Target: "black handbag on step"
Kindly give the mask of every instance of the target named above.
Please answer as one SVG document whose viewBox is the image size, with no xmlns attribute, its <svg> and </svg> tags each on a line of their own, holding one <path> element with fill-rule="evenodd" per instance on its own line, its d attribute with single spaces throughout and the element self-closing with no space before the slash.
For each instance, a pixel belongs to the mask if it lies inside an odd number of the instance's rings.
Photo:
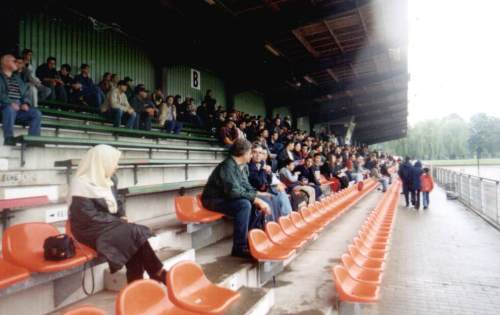
<svg viewBox="0 0 500 315">
<path fill-rule="evenodd" d="M 71 257 L 75 256 L 75 247 L 74 242 L 72 238 L 66 234 L 59 234 L 59 235 L 48 237 L 44 242 L 44 256 L 46 260 L 53 261 L 59 261 L 71 258 Z"/>
</svg>

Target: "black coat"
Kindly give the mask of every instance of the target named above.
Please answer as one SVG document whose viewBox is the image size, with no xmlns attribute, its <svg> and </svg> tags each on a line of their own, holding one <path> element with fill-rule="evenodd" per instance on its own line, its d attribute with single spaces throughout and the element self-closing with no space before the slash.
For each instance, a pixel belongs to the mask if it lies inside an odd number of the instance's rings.
<svg viewBox="0 0 500 315">
<path fill-rule="evenodd" d="M 69 220 L 74 237 L 80 242 L 96 250 L 100 256 L 104 256 L 110 267 L 111 272 L 115 272 L 123 267 L 137 251 L 153 234 L 151 230 L 145 226 L 126 222 L 119 217 L 125 216 L 124 204 L 117 198 L 116 181 L 113 187 L 113 192 L 117 200 L 118 210 L 117 214 L 111 214 L 108 209 L 105 199 L 80 197 L 73 195 L 69 209 Z"/>
</svg>

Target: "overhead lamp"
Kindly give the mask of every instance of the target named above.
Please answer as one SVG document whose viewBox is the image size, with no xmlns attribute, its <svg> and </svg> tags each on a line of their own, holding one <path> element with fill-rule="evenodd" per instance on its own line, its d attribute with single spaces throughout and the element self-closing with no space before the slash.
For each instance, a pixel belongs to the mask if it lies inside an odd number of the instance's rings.
<svg viewBox="0 0 500 315">
<path fill-rule="evenodd" d="M 264 47 L 274 55 L 278 57 L 280 56 L 280 53 L 273 47 L 269 44 L 265 44 L 265 46 Z"/>
</svg>

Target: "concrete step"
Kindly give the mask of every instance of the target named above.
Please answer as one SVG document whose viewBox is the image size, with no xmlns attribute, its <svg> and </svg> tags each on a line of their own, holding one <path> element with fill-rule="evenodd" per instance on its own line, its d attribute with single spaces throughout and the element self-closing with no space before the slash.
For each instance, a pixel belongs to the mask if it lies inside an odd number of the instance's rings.
<svg viewBox="0 0 500 315">
<path fill-rule="evenodd" d="M 25 154 L 25 167 L 33 169 L 48 169 L 53 167 L 55 161 L 74 159 L 81 159 L 88 150 L 89 146 L 61 146 L 47 145 L 44 147 L 27 147 Z M 130 149 L 122 148 L 122 158 L 127 159 L 187 159 L 201 159 L 218 160 L 223 158 L 224 154 L 218 153 L 216 158 L 214 152 L 190 152 L 189 155 L 183 151 L 152 150 L 150 156 L 148 150 L 136 149 Z M 21 168 L 21 151 L 20 146 L 10 147 L 5 151 L 5 146 L 0 146 L 0 157 L 7 160 L 9 169 Z"/>
<path fill-rule="evenodd" d="M 81 283 L 83 271 L 83 267 L 79 267 L 71 270 L 61 272 L 44 274 L 35 274 L 28 280 L 0 291 L 0 315 L 22 314 L 39 315 L 50 313 L 87 298 L 81 287 Z M 161 253 L 163 262 L 169 266 L 181 260 L 194 260 L 194 250 L 180 250 L 162 249 Z M 105 272 L 108 269 L 107 264 L 102 261 L 92 268 L 95 278 L 95 288 L 94 293 L 97 295 L 104 290 L 106 277 Z M 91 289 L 91 281 L 90 270 L 86 270 L 86 288 Z"/>
<path fill-rule="evenodd" d="M 207 165 L 188 165 L 187 169 L 182 165 L 152 165 L 150 166 L 139 166 L 135 172 L 133 166 L 126 166 L 119 168 L 117 172 L 120 188 L 138 185 L 149 185 L 160 184 L 170 182 L 180 182 L 188 180 L 202 180 L 207 178 L 215 166 Z M 45 168 L 24 167 L 26 168 L 14 167 L 10 162 L 11 168 L 1 171 L 0 178 L 0 187 L 12 187 L 26 185 L 46 185 L 51 184 L 66 185 L 68 181 L 66 169 L 60 167 L 56 168 L 52 166 Z M 76 169 L 72 169 L 70 176 L 75 173 Z M 134 171 L 137 177 L 137 182 L 135 182 L 135 178 Z M 15 163 L 20 163 L 16 160 Z"/>
<path fill-rule="evenodd" d="M 0 187 L 0 199 L 10 199 L 27 197 L 42 196 L 47 196 L 50 201 L 56 201 L 60 199 L 61 193 L 59 185 L 28 185 L 24 186 Z"/>
<path fill-rule="evenodd" d="M 42 127 L 41 134 L 47 136 L 74 137 L 85 139 L 93 139 L 114 140 L 135 142 L 139 142 L 143 143 L 147 142 L 154 143 L 170 144 L 183 145 L 195 144 L 197 146 L 205 146 L 209 147 L 213 145 L 205 141 L 199 140 L 168 139 L 160 139 L 158 140 L 149 138 L 131 137 L 120 135 L 116 136 L 106 132 L 83 131 L 77 130 L 73 130 L 61 129 L 57 131 L 53 128 Z M 27 128 L 23 128 L 20 126 L 14 126 L 14 135 L 25 135 L 28 133 Z M 3 139 L 3 131 L 0 129 L 0 138 Z"/>
<path fill-rule="evenodd" d="M 227 315 L 267 315 L 274 303 L 274 291 L 272 290 L 261 288 L 252 288 L 244 287 L 238 290 L 241 296 L 239 300 L 229 307 L 229 309 L 224 313 Z M 115 314 L 115 303 L 118 293 L 113 291 L 102 291 L 78 302 L 48 314 L 49 315 L 59 315 L 65 311 L 78 306 L 87 305 L 93 305 L 100 308 L 105 311 L 110 315 Z"/>
<path fill-rule="evenodd" d="M 183 250 L 167 248 L 162 248 L 164 249 L 157 250 L 156 253 L 159 259 L 163 262 L 164 268 L 168 270 L 175 264 L 181 261 L 187 260 L 191 261 L 195 261 L 195 253 L 194 249 Z M 127 285 L 126 274 L 124 269 L 121 270 L 112 274 L 106 268 L 104 275 L 104 286 L 105 290 L 118 292 Z M 147 274 L 145 272 L 145 278 L 147 278 Z"/>
</svg>

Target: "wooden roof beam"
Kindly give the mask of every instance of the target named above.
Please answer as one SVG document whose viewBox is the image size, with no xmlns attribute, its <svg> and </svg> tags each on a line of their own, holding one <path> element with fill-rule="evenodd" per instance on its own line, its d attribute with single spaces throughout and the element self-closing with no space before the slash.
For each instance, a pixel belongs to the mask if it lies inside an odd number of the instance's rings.
<svg viewBox="0 0 500 315">
<path fill-rule="evenodd" d="M 297 39 L 306 49 L 314 58 L 318 58 L 320 54 L 317 52 L 305 38 L 300 30 L 296 29 L 292 31 L 293 34 Z"/>
<path fill-rule="evenodd" d="M 341 52 L 343 55 L 344 53 L 344 49 L 341 44 L 339 40 L 335 34 L 333 30 L 326 21 L 323 21 L 323 22 L 331 36 L 334 40 L 337 46 Z"/>
</svg>

